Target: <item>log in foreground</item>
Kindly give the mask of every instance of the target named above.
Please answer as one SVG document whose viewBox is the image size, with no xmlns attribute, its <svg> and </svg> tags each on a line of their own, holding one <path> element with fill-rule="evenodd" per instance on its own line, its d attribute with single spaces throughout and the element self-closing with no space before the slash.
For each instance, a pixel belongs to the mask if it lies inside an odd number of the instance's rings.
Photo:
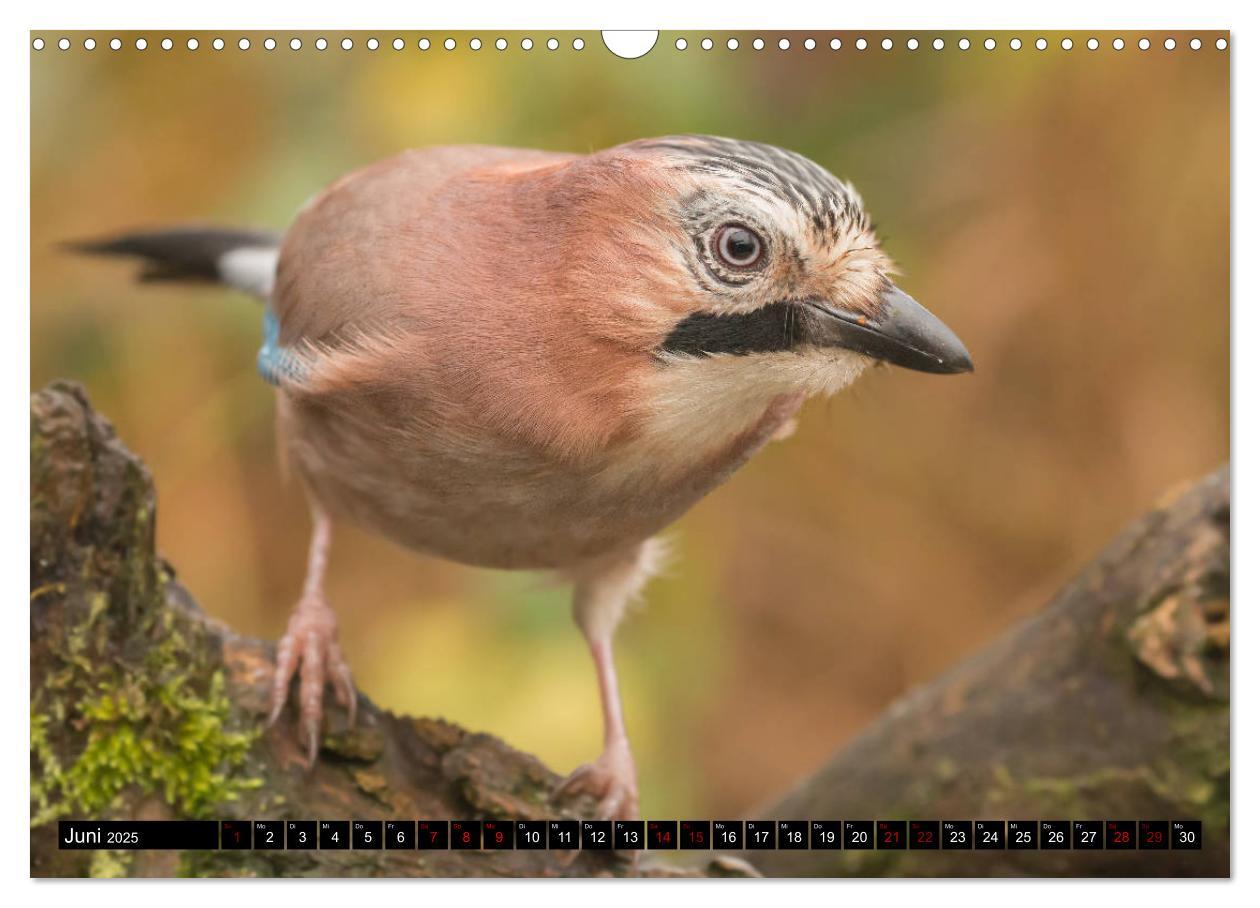
<svg viewBox="0 0 1260 908">
<path fill-rule="evenodd" d="M 211 819 L 554 818 L 590 810 L 590 803 L 552 804 L 548 795 L 561 778 L 535 759 L 488 735 L 472 733 L 439 719 L 401 717 L 379 709 L 360 694 L 357 728 L 346 731 L 344 710 L 332 710 L 315 768 L 306 770 L 290 723 L 264 730 L 272 661 L 271 646 L 239 636 L 203 613 L 154 550 L 155 492 L 142 462 L 126 449 L 77 385 L 58 381 L 31 397 L 31 873 L 35 876 L 726 876 L 752 873 L 739 859 L 720 858 L 692 870 L 644 859 L 635 864 L 611 852 L 482 851 L 60 851 L 56 843 L 57 819 Z"/>
<path fill-rule="evenodd" d="M 589 811 L 590 803 L 552 804 L 548 793 L 560 778 L 537 760 L 488 735 L 471 733 L 439 719 L 400 717 L 378 709 L 360 694 L 358 727 L 347 732 L 342 710 L 333 710 L 316 766 L 307 772 L 290 726 L 263 730 L 272 656 L 269 645 L 240 637 L 202 613 L 154 549 L 155 493 L 148 473 L 74 384 L 57 381 L 31 398 L 31 875 L 445 876 L 747 875 L 747 864 L 708 854 L 689 870 L 644 859 L 635 864 L 605 852 L 560 853 L 515 851 L 93 852 L 57 850 L 55 820 L 74 818 L 547 818 Z M 1203 818 L 1205 851 L 1152 854 L 1135 852 L 759 852 L 746 856 L 757 869 L 772 875 L 1228 874 L 1229 811 L 1228 686 L 1229 490 L 1224 470 L 1144 518 L 1038 616 L 979 656 L 902 701 L 819 774 L 760 815 L 775 818 Z"/>
<path fill-rule="evenodd" d="M 1138 520 L 1043 610 L 968 661 L 892 705 L 877 722 L 788 795 L 757 813 L 770 818 L 1117 820 L 1202 819 L 1203 851 L 938 851 L 753 852 L 747 855 L 766 876 L 1168 876 L 1228 876 L 1230 871 L 1230 707 L 1229 703 L 1230 491 L 1228 468 L 1223 468 Z"/>
</svg>

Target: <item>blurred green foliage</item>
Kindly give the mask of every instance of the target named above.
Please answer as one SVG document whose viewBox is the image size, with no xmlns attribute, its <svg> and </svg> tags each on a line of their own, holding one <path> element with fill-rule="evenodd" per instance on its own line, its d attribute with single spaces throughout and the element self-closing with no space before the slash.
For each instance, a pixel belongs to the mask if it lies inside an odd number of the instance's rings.
<svg viewBox="0 0 1260 908">
<path fill-rule="evenodd" d="M 537 32 L 532 50 L 466 46 L 417 49 L 419 34 L 403 33 L 407 47 L 341 50 L 337 32 L 323 52 L 303 33 L 303 50 L 263 50 L 258 32 L 249 51 L 211 49 L 207 33 L 193 52 L 177 34 L 174 50 L 105 47 L 36 53 L 32 67 L 32 384 L 63 376 L 79 379 L 154 471 L 160 495 L 159 545 L 206 608 L 245 633 L 277 637 L 300 587 L 307 540 L 305 505 L 275 467 L 271 391 L 253 373 L 260 321 L 257 305 L 222 290 L 132 285 L 124 266 L 69 258 L 58 243 L 139 225 L 202 221 L 282 227 L 307 197 L 344 172 L 406 147 L 443 143 L 491 143 L 580 151 L 656 134 L 708 132 L 771 142 L 805 153 L 858 186 L 904 272 L 904 287 L 955 327 L 978 363 L 975 376 L 948 379 L 882 370 L 839 399 L 809 405 L 794 439 L 774 446 L 673 529 L 676 560 L 620 634 L 618 653 L 646 814 L 747 812 L 819 762 L 910 685 L 929 678 L 1032 610 L 1122 525 L 1170 487 L 1215 467 L 1229 455 L 1229 55 L 1211 50 L 1087 51 L 1080 35 L 1073 50 L 1024 47 L 943 51 L 858 49 L 845 33 L 841 50 L 775 47 L 780 33 L 764 33 L 768 49 L 723 50 L 728 34 L 711 33 L 716 49 L 676 51 L 670 33 L 643 60 L 617 60 L 589 33 L 583 51 L 548 51 Z M 481 572 L 410 555 L 347 528 L 334 547 L 330 592 L 357 680 L 378 703 L 492 731 L 565 770 L 596 755 L 600 738 L 597 694 L 584 646 L 568 619 L 567 592 L 532 577 Z"/>
</svg>

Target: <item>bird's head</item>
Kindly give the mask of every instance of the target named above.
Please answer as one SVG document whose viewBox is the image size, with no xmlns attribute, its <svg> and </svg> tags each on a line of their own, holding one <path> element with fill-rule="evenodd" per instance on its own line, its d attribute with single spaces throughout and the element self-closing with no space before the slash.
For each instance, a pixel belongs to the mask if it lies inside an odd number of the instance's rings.
<svg viewBox="0 0 1260 908">
<path fill-rule="evenodd" d="M 578 270 L 598 282 L 602 297 L 619 296 L 617 311 L 633 324 L 635 339 L 664 370 L 675 369 L 703 379 L 721 374 L 723 382 L 763 385 L 770 391 L 832 392 L 846 386 L 872 363 L 882 362 L 924 372 L 955 373 L 973 369 L 967 350 L 952 330 L 894 284 L 892 262 L 881 248 L 863 204 L 854 188 L 799 154 L 769 145 L 705 136 L 676 136 L 636 141 L 579 160 L 588 176 L 573 204 L 592 210 L 590 219 L 577 218 L 587 253 Z"/>
</svg>

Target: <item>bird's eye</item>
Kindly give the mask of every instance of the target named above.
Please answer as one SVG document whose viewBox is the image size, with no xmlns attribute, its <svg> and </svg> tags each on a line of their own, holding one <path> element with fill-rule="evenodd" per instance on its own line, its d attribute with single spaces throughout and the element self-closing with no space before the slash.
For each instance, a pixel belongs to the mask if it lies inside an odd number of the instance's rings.
<svg viewBox="0 0 1260 908">
<path fill-rule="evenodd" d="M 746 270 L 758 266 L 764 257 L 765 244 L 757 233 L 742 224 L 728 224 L 718 229 L 714 237 L 714 248 L 717 256 L 723 264 L 736 269 Z"/>
</svg>

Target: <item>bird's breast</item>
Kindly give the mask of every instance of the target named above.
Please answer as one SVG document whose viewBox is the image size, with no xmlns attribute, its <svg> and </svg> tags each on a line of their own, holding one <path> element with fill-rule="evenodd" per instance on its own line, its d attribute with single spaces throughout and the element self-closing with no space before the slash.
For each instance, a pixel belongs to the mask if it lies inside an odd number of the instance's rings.
<svg viewBox="0 0 1260 908">
<path fill-rule="evenodd" d="M 397 416 L 374 412 L 374 401 L 300 400 L 281 396 L 280 419 L 289 457 L 313 494 L 326 508 L 408 548 L 471 565 L 515 569 L 563 568 L 648 538 L 678 518 L 755 454 L 798 409 L 802 396 L 793 393 L 775 395 L 730 421 L 727 433 L 678 435 L 675 421 L 645 420 L 641 431 L 579 461 L 558 459 L 536 448 L 450 424 L 434 423 L 423 433 L 399 433 Z"/>
</svg>

